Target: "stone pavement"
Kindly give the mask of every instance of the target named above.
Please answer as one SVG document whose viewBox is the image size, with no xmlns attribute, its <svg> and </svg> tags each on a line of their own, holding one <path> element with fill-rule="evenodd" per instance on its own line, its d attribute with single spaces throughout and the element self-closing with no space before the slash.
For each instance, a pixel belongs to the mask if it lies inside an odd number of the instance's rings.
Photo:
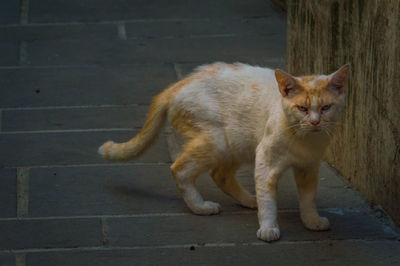
<svg viewBox="0 0 400 266">
<path fill-rule="evenodd" d="M 285 40 L 285 15 L 264 0 L 141 1 L 137 0 L 20 0 L 22 1 L 0 1 L 0 265 L 264 265 L 400 265 L 400 246 L 397 229 L 389 226 L 382 212 L 371 210 L 360 196 L 353 190 L 327 165 L 323 165 L 318 200 L 321 213 L 331 220 L 332 230 L 325 232 L 310 232 L 303 227 L 299 219 L 296 189 L 290 174 L 281 180 L 279 192 L 279 217 L 282 234 L 281 241 L 269 244 L 256 240 L 257 218 L 255 211 L 242 208 L 216 188 L 207 175 L 198 182 L 204 197 L 221 203 L 223 211 L 220 215 L 205 217 L 192 215 L 179 196 L 169 170 L 171 155 L 177 149 L 168 129 L 142 158 L 128 163 L 108 163 L 97 156 L 97 147 L 107 140 L 125 141 L 137 133 L 143 123 L 151 97 L 197 65 L 217 60 L 231 62 L 239 61 L 274 67 L 284 67 Z M 254 191 L 251 166 L 245 166 L 240 173 L 240 181 L 249 189 Z"/>
</svg>

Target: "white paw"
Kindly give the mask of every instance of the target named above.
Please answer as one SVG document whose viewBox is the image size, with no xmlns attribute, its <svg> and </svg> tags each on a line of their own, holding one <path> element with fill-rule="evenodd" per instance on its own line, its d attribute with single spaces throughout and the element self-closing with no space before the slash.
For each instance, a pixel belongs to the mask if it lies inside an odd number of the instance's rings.
<svg viewBox="0 0 400 266">
<path fill-rule="evenodd" d="M 260 239 L 264 241 L 270 242 L 278 240 L 280 237 L 280 231 L 278 227 L 260 227 L 257 232 L 257 237 Z"/>
<path fill-rule="evenodd" d="M 209 201 L 204 201 L 204 203 L 192 209 L 193 212 L 198 215 L 209 215 L 218 214 L 220 211 L 220 204 L 215 202 Z"/>
<path fill-rule="evenodd" d="M 317 231 L 322 231 L 327 230 L 330 228 L 330 224 L 328 219 L 326 217 L 322 217 L 316 216 L 318 217 L 308 218 L 302 218 L 303 223 L 306 228 L 310 230 Z"/>
</svg>

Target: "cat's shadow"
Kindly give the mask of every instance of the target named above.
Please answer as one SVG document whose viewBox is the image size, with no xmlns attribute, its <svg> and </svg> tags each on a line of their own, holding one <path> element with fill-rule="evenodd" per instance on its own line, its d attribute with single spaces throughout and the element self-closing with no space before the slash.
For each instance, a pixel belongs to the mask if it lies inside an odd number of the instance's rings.
<svg viewBox="0 0 400 266">
<path fill-rule="evenodd" d="M 144 189 L 125 184 L 114 182 L 108 182 L 104 184 L 103 188 L 105 192 L 113 195 L 124 201 L 140 200 L 145 199 L 149 199 L 158 201 L 162 202 L 169 201 L 174 201 L 179 199 L 177 195 L 169 195 L 158 193 L 154 190 L 152 191 L 148 188 Z"/>
</svg>

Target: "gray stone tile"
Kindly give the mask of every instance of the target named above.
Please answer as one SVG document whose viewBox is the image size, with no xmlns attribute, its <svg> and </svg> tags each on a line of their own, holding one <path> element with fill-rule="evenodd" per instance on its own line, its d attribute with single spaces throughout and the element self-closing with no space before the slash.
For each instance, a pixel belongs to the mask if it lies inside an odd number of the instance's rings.
<svg viewBox="0 0 400 266">
<path fill-rule="evenodd" d="M 14 66 L 19 65 L 19 44 L 18 42 L 8 41 L 0 41 L 0 66 Z"/>
<path fill-rule="evenodd" d="M 363 199 L 353 190 L 344 183 L 326 164 L 323 164 L 320 169 L 319 178 L 319 183 L 317 193 L 317 206 L 320 208 L 330 208 L 349 209 L 360 208 L 364 209 L 368 208 Z M 297 189 L 293 175 L 291 171 L 288 171 L 281 179 L 278 186 L 278 206 L 281 208 L 298 208 L 298 198 Z"/>
<path fill-rule="evenodd" d="M 34 216 L 95 215 L 155 213 L 178 213 L 191 214 L 179 193 L 170 171 L 170 165 L 127 165 L 118 165 L 79 167 L 63 167 L 36 169 L 31 169 L 30 174 L 31 178 L 30 191 L 30 207 L 29 215 Z M 219 202 L 222 206 L 223 211 L 244 211 L 249 210 L 240 206 L 231 198 L 223 193 L 208 176 L 203 176 L 199 181 L 199 189 L 205 199 Z"/>
<path fill-rule="evenodd" d="M 155 64 L 151 65 L 121 66 L 98 67 L 94 66 L 38 69 L 20 69 L 0 70 L 0 86 L 1 90 L 0 107 L 17 107 L 87 105 L 110 104 L 116 104 L 120 105 L 129 104 L 149 104 L 152 97 L 176 80 L 176 76 L 172 65 L 164 65 Z"/>
<path fill-rule="evenodd" d="M 2 236 L 0 239 L 0 249 L 15 249 L 38 248 L 52 248 L 61 247 L 65 248 L 93 246 L 97 246 L 102 245 L 102 232 L 100 219 L 58 219 L 54 220 L 16 220 L 0 221 L 0 228 L 2 228 Z"/>
<path fill-rule="evenodd" d="M 198 216 L 192 215 L 184 216 L 162 217 L 107 218 L 107 223 L 109 242 L 110 246 L 147 246 L 176 244 L 209 243 L 252 242 L 257 241 L 256 232 L 258 228 L 258 224 L 256 212 L 252 213 L 246 214 L 223 214 L 211 216 Z M 329 240 L 340 239 L 393 239 L 396 235 L 392 232 L 385 229 L 375 217 L 362 213 L 346 212 L 344 215 L 322 212 L 322 214 L 330 219 L 332 230 L 323 232 L 314 232 L 306 230 L 301 223 L 298 212 L 281 212 L 279 215 L 279 222 L 281 230 L 281 241 Z"/>
<path fill-rule="evenodd" d="M 78 266 L 95 265 L 188 265 L 264 265 L 267 261 L 269 265 L 340 265 L 354 265 L 358 266 L 377 265 L 398 265 L 400 261 L 399 253 L 400 247 L 395 241 L 367 241 L 329 242 L 319 243 L 286 243 L 281 246 L 279 242 L 272 244 L 249 245 L 244 245 L 216 247 L 202 247 L 197 246 L 193 249 L 187 248 L 168 248 L 162 249 L 154 248 L 148 249 L 126 250 L 69 251 L 59 252 L 31 253 L 27 255 L 27 265 L 74 265 Z"/>
<path fill-rule="evenodd" d="M 7 134 L 0 135 L 0 161 L 3 166 L 13 167 L 20 166 L 55 165 L 106 163 L 97 152 L 99 146 L 106 141 L 110 139 L 119 142 L 124 142 L 132 138 L 139 131 L 101 131 L 99 132 L 78 132 L 56 133 L 39 133 Z M 142 157 L 138 158 L 135 162 L 149 162 L 153 163 L 160 162 L 168 162 L 170 161 L 165 137 L 161 135 L 159 139 Z"/>
<path fill-rule="evenodd" d="M 10 254 L 0 254 L 0 265 L 5 266 L 14 266 L 15 264 L 15 260 L 14 255 Z"/>
<path fill-rule="evenodd" d="M 36 41 L 28 43 L 28 60 L 30 65 L 66 65 L 89 64 L 110 64 L 149 63 L 180 62 L 243 61 L 257 61 L 262 62 L 269 58 L 281 57 L 285 51 L 285 40 L 280 34 L 268 37 L 258 36 L 252 36 L 247 38 L 237 37 L 222 37 L 186 38 L 135 40 L 120 41 L 120 40 L 101 41 L 97 40 L 89 41 Z"/>
<path fill-rule="evenodd" d="M 285 35 L 286 29 L 286 17 L 277 15 L 265 18 L 251 18 L 245 19 L 241 18 L 237 19 L 227 18 L 202 19 L 194 20 L 156 21 L 139 21 L 126 23 L 126 30 L 128 39 L 131 38 L 166 38 L 171 37 L 180 38 L 192 36 L 230 35 L 245 36 L 257 35 L 258 36 Z"/>
<path fill-rule="evenodd" d="M 170 172 L 169 166 L 163 165 L 120 165 L 114 166 L 79 167 L 31 169 L 30 177 L 30 189 L 29 216 L 61 216 L 94 215 L 134 214 L 180 212 L 189 212 L 180 196 Z"/>
<path fill-rule="evenodd" d="M 15 217 L 16 215 L 17 188 L 16 169 L 0 169 L 0 217 Z"/>
<path fill-rule="evenodd" d="M 21 25 L 9 27 L 0 27 L 0 40 L 19 41 L 49 40 L 89 39 L 114 39 L 118 38 L 117 27 L 115 24 L 107 24 L 88 24 L 46 25 L 42 24 L 38 25 Z"/>
<path fill-rule="evenodd" d="M 6 110 L 2 112 L 2 131 L 23 131 L 46 130 L 88 129 L 103 128 L 141 128 L 145 121 L 149 106 L 127 106 L 125 107 L 102 107 L 80 108 L 47 109 L 39 110 Z"/>
<path fill-rule="evenodd" d="M 0 1 L 0 24 L 15 24 L 19 23 L 20 19 L 20 1 Z"/>
<path fill-rule="evenodd" d="M 61 0 L 44 0 L 40 1 L 31 1 L 30 10 L 30 22 L 57 22 L 115 20 L 144 19 L 157 19 L 200 18 L 266 16 L 276 13 L 266 1 L 258 0 L 250 0 L 245 2 L 237 0 L 221 1 L 214 1 L 210 0 L 196 1 L 174 0 L 168 2 L 160 0 L 152 0 L 144 2 L 140 0 L 116 0 L 111 2 L 104 0 L 88 0 L 84 2 L 74 0 L 66 2 Z"/>
<path fill-rule="evenodd" d="M 113 165 L 97 167 L 64 167 L 31 169 L 30 198 L 30 216 L 94 215 L 104 214 L 108 215 L 117 214 L 164 213 L 190 213 L 177 189 L 168 165 L 127 165 Z M 330 208 L 329 210 L 334 213 L 342 213 L 349 209 L 360 208 L 367 208 L 361 199 L 350 190 L 341 188 L 341 189 L 322 186 L 317 201 L 320 209 Z M 197 182 L 200 191 L 205 199 L 215 201 L 221 204 L 223 212 L 242 211 L 249 210 L 238 205 L 236 201 L 223 193 L 214 183 L 208 175 L 202 175 Z M 294 184 L 281 183 L 279 187 L 278 196 L 279 209 L 298 209 L 297 193 Z M 239 176 L 239 181 L 250 191 L 254 193 L 253 177 Z"/>
</svg>

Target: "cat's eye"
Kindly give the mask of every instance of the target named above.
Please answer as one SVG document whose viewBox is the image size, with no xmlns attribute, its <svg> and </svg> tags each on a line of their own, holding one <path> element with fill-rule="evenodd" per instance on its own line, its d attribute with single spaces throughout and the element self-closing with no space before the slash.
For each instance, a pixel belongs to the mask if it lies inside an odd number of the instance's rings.
<svg viewBox="0 0 400 266">
<path fill-rule="evenodd" d="M 303 112 L 307 112 L 308 110 L 308 108 L 303 106 L 297 105 L 298 110 L 302 111 Z"/>
<path fill-rule="evenodd" d="M 326 111 L 330 109 L 332 105 L 333 104 L 327 104 L 329 105 L 324 105 L 321 109 L 321 111 Z"/>
</svg>

